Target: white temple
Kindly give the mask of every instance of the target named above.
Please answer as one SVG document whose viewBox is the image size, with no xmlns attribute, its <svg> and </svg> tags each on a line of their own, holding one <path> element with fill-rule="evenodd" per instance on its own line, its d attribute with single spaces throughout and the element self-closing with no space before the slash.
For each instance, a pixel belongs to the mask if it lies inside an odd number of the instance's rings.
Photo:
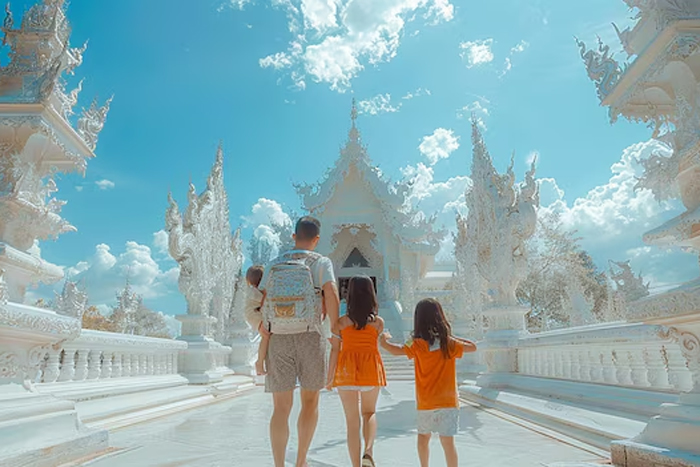
<svg viewBox="0 0 700 467">
<path fill-rule="evenodd" d="M 451 275 L 443 275 L 441 280 L 431 273 L 444 231 L 435 229 L 435 219 L 424 217 L 409 206 L 407 200 L 411 184 L 401 182 L 392 184 L 384 179 L 379 169 L 373 165 L 356 126 L 357 111 L 353 102 L 348 140 L 340 152 L 340 157 L 321 182 L 314 185 L 297 185 L 297 191 L 301 195 L 303 208 L 321 221 L 322 233 L 318 251 L 332 259 L 342 297 L 349 278 L 357 274 L 369 275 L 374 281 L 380 302 L 380 312 L 390 327 L 396 334 L 413 326 L 411 322 L 402 328 L 402 311 L 410 319 L 415 300 L 426 287 L 443 288 Z"/>
<path fill-rule="evenodd" d="M 25 304 L 27 286 L 60 282 L 64 270 L 42 259 L 37 243 L 77 229 L 61 216 L 55 173 L 86 171 L 110 106 L 93 101 L 72 126 L 71 117 L 81 86 L 67 93 L 65 77 L 80 65 L 85 48 L 70 48 L 70 29 L 63 0 L 42 0 L 26 12 L 18 28 L 8 7 L 3 29 L 10 52 L 10 63 L 0 69 L 0 466 L 115 465 L 260 465 L 268 461 L 266 397 L 247 393 L 255 387 L 249 371 L 256 346 L 241 313 L 245 294 L 240 233 L 230 230 L 228 198 L 223 181 L 224 152 L 220 146 L 203 192 L 190 185 L 183 213 L 171 195 L 165 218 L 170 253 L 180 266 L 179 286 L 189 305 L 179 340 L 137 336 L 128 322 L 122 333 L 81 329 L 87 298 L 74 282 L 66 282 L 50 309 Z M 331 257 L 342 288 L 347 278 L 360 272 L 375 279 L 382 314 L 396 337 L 410 328 L 413 305 L 424 295 L 440 297 L 457 332 L 478 338 L 479 350 L 462 369 L 460 393 L 471 419 L 457 439 L 462 458 L 481 459 L 481 465 L 580 465 L 599 465 L 608 459 L 618 467 L 700 467 L 700 287 L 698 280 L 656 295 L 625 263 L 615 263 L 606 322 L 594 323 L 584 296 L 574 282 L 565 284 L 573 314 L 571 327 L 531 334 L 524 325 L 529 309 L 514 293 L 527 272 L 527 240 L 534 234 L 539 200 L 534 165 L 517 184 L 512 168 L 498 174 L 476 122 L 472 126 L 472 187 L 466 194 L 468 216 L 458 217 L 455 238 L 456 269 L 440 268 L 433 263 L 444 233 L 407 204 L 410 183 L 390 184 L 372 164 L 359 136 L 354 105 L 349 136 L 334 167 L 319 184 L 297 186 L 304 208 L 323 222 L 321 252 Z M 595 51 L 578 42 L 585 66 L 613 120 L 620 117 L 654 123 L 654 136 L 670 145 L 672 156 L 656 155 L 642 162 L 646 170 L 637 188 L 652 190 L 658 199 L 680 197 L 687 211 L 643 236 L 651 244 L 700 251 L 700 0 L 624 0 L 638 13 L 634 27 L 617 33 L 632 62 L 621 66 L 600 41 Z M 414 441 L 405 435 L 416 428 L 405 423 L 414 405 L 411 368 L 387 357 L 391 397 L 382 398 L 379 450 L 393 454 L 395 465 L 415 465 Z M 316 437 L 323 446 L 311 454 L 346 459 L 340 407 L 329 393 L 321 399 L 324 415 Z M 127 289 L 119 296 L 121 312 L 132 315 L 140 300 Z"/>
</svg>

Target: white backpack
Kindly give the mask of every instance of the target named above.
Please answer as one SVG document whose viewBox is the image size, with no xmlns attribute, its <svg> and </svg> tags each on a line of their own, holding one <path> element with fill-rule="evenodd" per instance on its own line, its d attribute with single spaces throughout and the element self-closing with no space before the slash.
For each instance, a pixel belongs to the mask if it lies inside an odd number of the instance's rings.
<svg viewBox="0 0 700 467">
<path fill-rule="evenodd" d="M 262 314 L 264 323 L 272 333 L 283 334 L 295 334 L 307 332 L 319 329 L 322 322 L 322 300 L 321 289 L 315 286 L 311 269 L 322 256 L 318 253 L 293 251 L 285 253 L 275 260 L 268 269 L 265 289 L 266 294 L 262 308 Z"/>
</svg>

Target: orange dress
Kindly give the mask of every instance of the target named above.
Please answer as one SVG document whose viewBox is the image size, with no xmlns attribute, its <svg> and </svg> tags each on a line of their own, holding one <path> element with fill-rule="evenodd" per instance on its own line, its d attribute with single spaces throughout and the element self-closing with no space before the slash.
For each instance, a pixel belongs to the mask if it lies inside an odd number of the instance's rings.
<svg viewBox="0 0 700 467">
<path fill-rule="evenodd" d="M 334 377 L 334 387 L 371 387 L 386 386 L 386 375 L 382 359 L 379 351 L 378 342 L 379 332 L 375 327 L 368 324 L 361 330 L 356 329 L 354 325 L 346 327 L 340 331 L 341 343 L 337 367 Z"/>
</svg>

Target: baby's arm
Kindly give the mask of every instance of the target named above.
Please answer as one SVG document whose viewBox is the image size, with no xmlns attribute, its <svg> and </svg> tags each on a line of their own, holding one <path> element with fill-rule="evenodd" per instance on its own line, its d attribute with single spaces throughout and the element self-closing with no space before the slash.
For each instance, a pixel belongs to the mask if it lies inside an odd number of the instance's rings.
<svg viewBox="0 0 700 467">
<path fill-rule="evenodd" d="M 393 336 L 388 332 L 383 332 L 380 336 L 380 344 L 382 348 L 391 354 L 397 356 L 406 355 L 405 348 L 401 345 L 392 343 L 387 341 Z"/>
</svg>

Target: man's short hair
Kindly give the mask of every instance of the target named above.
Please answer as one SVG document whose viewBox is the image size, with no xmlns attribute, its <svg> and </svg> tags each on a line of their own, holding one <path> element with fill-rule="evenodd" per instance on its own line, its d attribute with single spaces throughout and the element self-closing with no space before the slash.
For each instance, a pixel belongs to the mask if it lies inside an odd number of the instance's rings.
<svg viewBox="0 0 700 467">
<path fill-rule="evenodd" d="M 304 216 L 297 221 L 295 229 L 296 240 L 309 241 L 314 239 L 320 235 L 320 221 L 314 217 L 308 216 Z"/>
<path fill-rule="evenodd" d="M 258 265 L 254 265 L 249 267 L 246 273 L 246 278 L 249 283 L 253 286 L 257 288 L 260 284 L 264 273 L 264 269 L 263 266 Z"/>
</svg>

